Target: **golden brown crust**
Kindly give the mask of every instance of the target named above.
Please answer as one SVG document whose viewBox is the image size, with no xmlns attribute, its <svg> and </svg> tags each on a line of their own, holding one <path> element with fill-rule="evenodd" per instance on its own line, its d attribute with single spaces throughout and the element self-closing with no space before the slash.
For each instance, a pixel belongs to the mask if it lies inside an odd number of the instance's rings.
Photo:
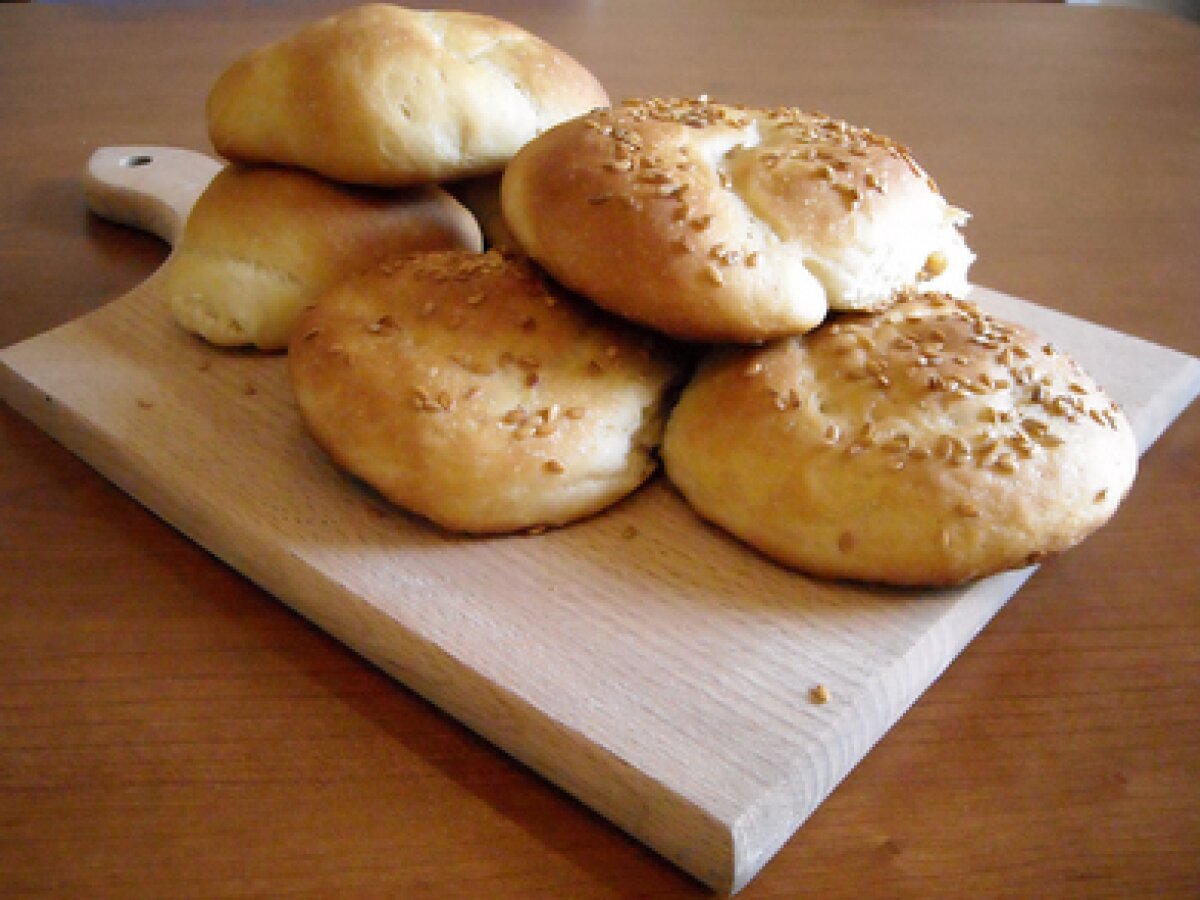
<svg viewBox="0 0 1200 900">
<path fill-rule="evenodd" d="M 298 169 L 231 164 L 221 171 L 196 202 L 179 243 L 166 266 L 164 287 L 174 316 L 182 326 L 219 345 L 251 345 L 270 350 L 284 348 L 299 312 L 339 278 L 406 250 L 481 248 L 480 229 L 471 214 L 445 191 L 433 186 L 384 191 L 339 185 Z"/>
<path fill-rule="evenodd" d="M 701 100 L 630 100 L 614 110 L 598 110 L 551 130 L 525 146 L 505 170 L 502 191 L 505 219 L 525 250 L 568 286 L 614 312 L 685 339 L 750 342 L 806 331 L 822 321 L 827 310 L 885 306 L 894 291 L 939 277 L 947 289 L 962 292 L 971 255 L 956 230 L 967 215 L 949 206 L 906 148 L 873 133 L 824 116 L 795 110 L 734 107 Z"/>
<path fill-rule="evenodd" d="M 339 181 L 394 186 L 434 182 L 498 171 L 522 144 L 556 123 L 608 102 L 603 88 L 587 70 L 569 56 L 512 23 L 473 13 L 411 10 L 387 4 L 366 4 L 313 23 L 286 39 L 237 59 L 220 77 L 208 97 L 207 112 L 211 140 L 219 153 L 231 159 L 306 167 Z"/>
<path fill-rule="evenodd" d="M 636 489 L 654 470 L 664 416 L 664 394 L 680 370 L 660 341 L 607 316 L 552 286 L 527 260 L 491 251 L 484 254 L 446 252 L 406 256 L 340 285 L 306 313 L 293 338 L 289 355 L 290 374 L 300 411 L 313 437 L 340 466 L 364 480 L 397 504 L 447 528 L 467 532 L 504 532 L 562 524 L 596 512 Z"/>
<path fill-rule="evenodd" d="M 1071 547 L 1108 520 L 1133 482 L 1137 456 L 1131 429 L 1121 411 L 1072 360 L 1022 328 L 996 320 L 969 303 L 942 295 L 907 296 L 886 312 L 845 316 L 803 337 L 783 339 L 759 350 L 723 351 L 708 361 L 684 392 L 669 421 L 663 449 L 666 472 L 699 513 L 783 563 L 817 575 L 907 585 L 949 585 L 1030 562 Z"/>
</svg>

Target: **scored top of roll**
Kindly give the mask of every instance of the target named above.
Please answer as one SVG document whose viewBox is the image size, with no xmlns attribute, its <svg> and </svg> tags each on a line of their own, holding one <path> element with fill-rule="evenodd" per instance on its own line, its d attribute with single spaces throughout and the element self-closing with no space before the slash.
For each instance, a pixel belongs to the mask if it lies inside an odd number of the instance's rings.
<svg viewBox="0 0 1200 900">
<path fill-rule="evenodd" d="M 462 12 L 412 10 L 388 4 L 366 4 L 310 24 L 291 36 L 238 58 L 219 78 L 208 97 L 207 114 L 211 140 L 218 152 L 230 159 L 305 167 L 338 181 L 394 186 L 433 182 L 498 171 L 525 142 L 558 122 L 609 102 L 597 78 L 570 56 L 514 24 L 488 16 Z"/>
<path fill-rule="evenodd" d="M 792 108 L 754 108 L 726 105 L 703 98 L 680 100 L 630 100 L 615 109 L 597 110 L 555 128 L 526 145 L 505 170 L 502 192 L 505 218 L 522 247 L 565 284 L 612 311 L 683 339 L 752 342 L 808 330 L 823 320 L 827 311 L 884 307 L 897 291 L 917 286 L 964 294 L 971 255 L 958 231 L 968 214 L 950 205 L 906 148 L 890 139 L 837 119 Z"/>
</svg>

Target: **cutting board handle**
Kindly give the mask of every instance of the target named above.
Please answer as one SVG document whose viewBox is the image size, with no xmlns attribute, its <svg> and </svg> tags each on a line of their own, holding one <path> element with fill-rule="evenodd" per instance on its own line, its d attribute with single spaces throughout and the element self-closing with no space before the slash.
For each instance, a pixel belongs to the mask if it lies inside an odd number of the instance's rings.
<svg viewBox="0 0 1200 900">
<path fill-rule="evenodd" d="M 197 199 L 224 165 L 220 162 L 204 154 L 185 149 L 153 146 L 114 146 L 98 148 L 89 159 L 84 176 L 84 192 L 88 208 L 105 219 L 150 232 L 174 246 Z"/>
</svg>

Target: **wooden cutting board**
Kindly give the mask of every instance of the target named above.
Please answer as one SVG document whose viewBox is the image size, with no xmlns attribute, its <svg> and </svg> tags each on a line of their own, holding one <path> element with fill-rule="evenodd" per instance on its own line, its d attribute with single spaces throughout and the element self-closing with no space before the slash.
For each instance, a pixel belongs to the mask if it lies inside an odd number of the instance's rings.
<svg viewBox="0 0 1200 900">
<path fill-rule="evenodd" d="M 0 397 L 151 510 L 346 644 L 714 889 L 733 892 L 745 885 L 1032 573 L 1026 568 L 951 591 L 896 591 L 816 581 L 778 567 L 697 519 L 660 477 L 612 510 L 586 522 L 536 536 L 477 539 L 446 535 L 395 509 L 335 469 L 308 439 L 296 415 L 281 356 L 209 348 L 171 323 L 155 275 L 130 294 L 76 321 L 0 352 Z M 1080 360 L 1126 409 L 1144 450 L 1200 392 L 1200 360 L 979 287 L 973 296 L 990 312 L 1031 325 Z M 86 181 L 89 202 L 100 214 L 176 239 L 192 202 L 220 166 L 204 156 L 161 148 L 108 148 L 94 156 Z M 814 703 L 810 690 L 825 685 L 829 702 Z"/>
</svg>

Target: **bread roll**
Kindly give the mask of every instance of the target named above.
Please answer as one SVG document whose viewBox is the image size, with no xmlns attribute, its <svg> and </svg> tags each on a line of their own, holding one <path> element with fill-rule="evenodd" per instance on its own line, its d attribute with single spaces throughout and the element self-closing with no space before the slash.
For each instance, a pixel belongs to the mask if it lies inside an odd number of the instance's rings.
<svg viewBox="0 0 1200 900">
<path fill-rule="evenodd" d="M 700 514 L 778 561 L 815 575 L 903 585 L 949 585 L 1033 562 L 1077 544 L 1111 517 L 1134 480 L 1137 454 L 1129 424 L 1117 405 L 1068 357 L 1023 328 L 997 320 L 967 302 L 936 294 L 907 296 L 889 311 L 845 316 L 805 336 L 781 339 L 761 349 L 724 350 L 707 359 L 670 417 L 662 451 L 667 475 Z"/>
<path fill-rule="evenodd" d="M 466 179 L 447 185 L 447 190 L 474 215 L 480 226 L 484 241 L 485 247 L 520 252 L 520 246 L 508 227 L 503 217 L 500 198 L 501 174 L 494 174 L 470 179 Z"/>
<path fill-rule="evenodd" d="M 289 371 L 299 409 L 314 439 L 336 463 L 398 505 L 455 532 L 496 533 L 562 525 L 602 509 L 634 490 L 655 470 L 667 390 L 679 376 L 679 363 L 658 340 L 602 313 L 553 286 L 526 260 L 492 251 L 482 254 L 451 252 L 409 255 L 338 285 L 305 314 L 290 343 Z"/>
<path fill-rule="evenodd" d="M 566 54 L 510 22 L 466 12 L 417 11 L 387 4 L 369 4 L 314 22 L 288 38 L 237 59 L 218 79 L 207 101 L 209 133 L 217 151 L 230 159 L 303 166 L 338 181 L 393 186 L 429 183 L 499 171 L 520 146 L 555 123 L 608 103 L 604 90 L 592 74 Z"/>
<path fill-rule="evenodd" d="M 564 284 L 614 312 L 677 337 L 710 341 L 755 342 L 812 329 L 828 311 L 884 307 L 896 291 L 916 286 L 962 294 L 967 288 L 966 271 L 973 258 L 958 230 L 968 214 L 948 204 L 909 152 L 894 141 L 840 121 L 795 110 L 735 107 L 701 100 L 632 100 L 613 110 L 598 110 L 548 131 L 522 149 L 505 171 L 501 195 L 506 221 L 523 248 Z"/>
<path fill-rule="evenodd" d="M 389 191 L 349 188 L 300 170 L 277 167 L 230 165 L 220 172 L 194 205 L 180 240 L 164 270 L 164 289 L 174 316 L 183 327 L 220 346 L 252 345 L 268 351 L 285 347 L 299 311 L 339 278 L 403 251 L 424 249 L 481 248 L 481 234 L 473 216 L 444 190 L 432 186 Z"/>
</svg>

